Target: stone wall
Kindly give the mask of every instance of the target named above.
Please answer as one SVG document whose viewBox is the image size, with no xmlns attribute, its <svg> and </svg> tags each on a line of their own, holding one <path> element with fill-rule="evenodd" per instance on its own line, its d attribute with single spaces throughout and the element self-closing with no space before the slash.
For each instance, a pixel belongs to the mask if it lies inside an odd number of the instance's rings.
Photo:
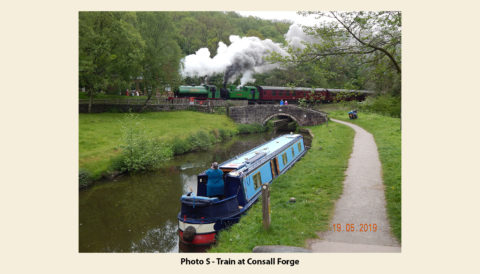
<svg viewBox="0 0 480 274">
<path fill-rule="evenodd" d="M 165 100 L 160 101 L 153 98 L 143 111 L 155 112 L 177 110 L 190 110 L 206 112 L 216 112 L 216 110 L 222 109 L 228 111 L 228 107 L 235 106 L 244 106 L 248 105 L 248 100 L 198 100 L 192 105 L 189 104 L 189 98 L 180 98 L 171 103 L 165 103 Z M 138 112 L 142 110 L 143 100 L 138 100 L 132 99 L 129 103 L 127 99 L 100 99 L 96 99 L 92 105 L 92 113 L 113 112 Z M 79 113 L 88 113 L 88 100 L 83 99 L 79 101 Z"/>
<path fill-rule="evenodd" d="M 204 112 L 209 113 L 216 112 L 217 107 L 213 107 L 202 105 L 147 105 L 144 111 L 149 112 L 171 111 L 174 110 L 190 110 Z M 140 112 L 142 109 L 142 105 L 115 104 L 92 104 L 92 113 L 113 112 Z M 88 113 L 88 104 L 79 104 L 79 113 Z"/>
</svg>

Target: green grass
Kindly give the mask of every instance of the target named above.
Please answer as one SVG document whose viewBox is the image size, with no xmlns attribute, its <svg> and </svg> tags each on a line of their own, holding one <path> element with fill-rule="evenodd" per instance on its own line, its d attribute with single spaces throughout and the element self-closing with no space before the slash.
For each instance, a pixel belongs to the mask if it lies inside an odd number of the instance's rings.
<svg viewBox="0 0 480 274">
<path fill-rule="evenodd" d="M 120 145 L 122 141 L 122 136 L 121 121 L 128 114 L 124 113 L 103 113 L 99 114 L 79 114 L 79 168 L 88 172 L 91 176 L 93 180 L 99 179 L 103 173 L 107 172 L 111 165 L 114 157 L 120 154 Z M 170 143 L 176 140 L 181 140 L 199 133 L 200 131 L 211 132 L 225 131 L 232 132 L 238 132 L 236 124 L 224 115 L 207 114 L 203 113 L 186 111 L 179 111 L 177 112 L 160 112 L 144 113 L 138 114 L 148 135 Z"/>
<path fill-rule="evenodd" d="M 358 125 L 374 135 L 375 141 L 377 145 L 382 166 L 383 176 L 387 206 L 387 211 L 392 231 L 396 238 L 401 242 L 401 119 L 384 116 L 377 114 L 360 112 L 358 120 L 349 120 L 346 111 L 334 111 L 328 116 L 353 123 Z"/>
<path fill-rule="evenodd" d="M 239 223 L 219 233 L 218 244 L 209 250 L 209 252 L 251 252 L 256 245 L 274 245 L 305 246 L 306 239 L 318 237 L 314 232 L 327 230 L 329 226 L 329 221 L 333 213 L 334 202 L 341 196 L 345 172 L 352 149 L 354 131 L 348 127 L 330 122 L 328 126 L 324 125 L 311 127 L 314 137 L 312 147 L 304 157 L 290 170 L 276 179 L 271 186 L 271 226 L 268 231 L 263 230 L 262 221 L 261 198 L 241 219 Z M 289 203 L 290 196 L 296 198 L 296 203 Z"/>
</svg>

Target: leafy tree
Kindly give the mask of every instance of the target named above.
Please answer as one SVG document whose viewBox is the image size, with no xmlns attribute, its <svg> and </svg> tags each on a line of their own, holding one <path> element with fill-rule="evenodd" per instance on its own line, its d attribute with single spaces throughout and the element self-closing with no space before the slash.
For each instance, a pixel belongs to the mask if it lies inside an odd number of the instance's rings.
<svg viewBox="0 0 480 274">
<path fill-rule="evenodd" d="M 341 55 L 358 54 L 367 56 L 373 58 L 387 58 L 390 62 L 393 69 L 399 74 L 401 73 L 400 51 L 401 37 L 401 13 L 392 11 L 385 11 L 381 12 L 305 12 L 308 14 L 316 14 L 318 19 L 323 19 L 327 18 L 332 20 L 325 20 L 317 27 L 307 27 L 306 29 L 309 33 L 320 37 L 322 42 L 313 45 L 309 56 L 316 58 L 334 55 Z"/>
<path fill-rule="evenodd" d="M 144 104 L 144 108 L 151 98 L 154 90 L 163 90 L 166 85 L 173 86 L 178 82 L 179 76 L 179 66 L 181 55 L 181 50 L 175 40 L 175 29 L 172 23 L 171 17 L 169 13 L 161 12 L 137 12 L 138 21 L 136 26 L 142 37 L 145 42 L 145 49 L 143 58 L 141 61 L 142 68 L 141 73 L 143 80 L 144 87 L 146 88 L 148 96 Z"/>
<path fill-rule="evenodd" d="M 140 69 L 140 62 L 143 56 L 144 42 L 137 30 L 132 25 L 136 19 L 135 13 L 115 12 L 79 12 L 79 81 L 81 86 L 86 87 L 90 100 L 88 109 L 91 113 L 91 107 L 94 95 L 101 90 L 105 90 L 109 87 L 115 85 L 124 85 L 129 82 L 137 76 Z"/>
<path fill-rule="evenodd" d="M 302 14 L 315 14 L 320 23 L 313 27 L 304 27 L 304 31 L 315 38 L 316 42 L 307 43 L 304 49 L 289 47 L 290 56 L 283 57 L 273 53 L 271 57 L 272 61 L 279 61 L 292 68 L 288 70 L 290 75 L 301 75 L 299 82 L 305 86 L 317 86 L 329 88 L 364 89 L 383 91 L 387 91 L 395 95 L 400 95 L 401 64 L 401 12 L 302 12 Z"/>
<path fill-rule="evenodd" d="M 246 36 L 251 37 L 257 37 L 263 40 L 265 39 L 265 38 L 262 33 L 257 30 L 253 29 L 249 29 L 246 34 Z"/>
</svg>

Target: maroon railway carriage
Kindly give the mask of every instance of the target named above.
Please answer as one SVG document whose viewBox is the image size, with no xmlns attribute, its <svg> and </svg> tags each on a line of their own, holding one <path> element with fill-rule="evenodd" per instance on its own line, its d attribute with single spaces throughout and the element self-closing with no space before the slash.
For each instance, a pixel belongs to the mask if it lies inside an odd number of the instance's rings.
<svg viewBox="0 0 480 274">
<path fill-rule="evenodd" d="M 296 101 L 302 98 L 310 99 L 314 98 L 314 99 L 323 103 L 327 103 L 335 101 L 337 97 L 342 97 L 342 100 L 348 100 L 346 101 L 354 100 L 363 101 L 368 93 L 374 93 L 370 91 L 361 90 L 357 91 L 356 90 L 336 89 L 314 88 L 297 87 L 293 88 L 287 87 L 265 86 L 257 86 L 260 94 L 260 100 L 265 101 L 274 101 L 287 100 Z"/>
</svg>

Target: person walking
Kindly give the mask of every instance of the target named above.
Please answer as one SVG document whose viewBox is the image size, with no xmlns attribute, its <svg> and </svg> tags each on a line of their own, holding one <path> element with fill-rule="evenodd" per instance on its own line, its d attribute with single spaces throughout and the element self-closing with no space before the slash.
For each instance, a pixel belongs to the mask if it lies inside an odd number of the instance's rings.
<svg viewBox="0 0 480 274">
<path fill-rule="evenodd" d="M 280 101 L 280 105 L 284 105 L 284 102 L 282 98 Z"/>
</svg>

